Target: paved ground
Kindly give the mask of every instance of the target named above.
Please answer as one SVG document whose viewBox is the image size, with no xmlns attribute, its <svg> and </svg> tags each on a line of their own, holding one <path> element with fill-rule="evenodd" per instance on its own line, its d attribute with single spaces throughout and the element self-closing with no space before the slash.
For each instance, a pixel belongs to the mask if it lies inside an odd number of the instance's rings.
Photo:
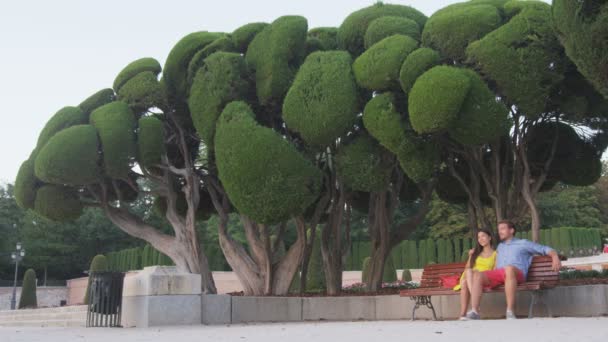
<svg viewBox="0 0 608 342">
<path fill-rule="evenodd" d="M 337 322 L 219 326 L 174 327 L 146 329 L 56 328 L 0 328 L 0 342 L 31 342 L 42 341 L 47 342 L 82 341 L 101 342 L 172 341 L 176 342 L 229 341 L 299 342 L 344 341 L 352 342 L 363 341 L 367 342 L 382 341 L 416 341 L 421 342 L 444 341 L 455 342 L 460 341 L 515 342 L 532 341 L 536 342 L 551 341 L 608 341 L 608 318 L 567 318 L 508 321 L 501 320 L 466 322 L 451 321 L 441 322 L 418 321 L 362 322 Z"/>
</svg>

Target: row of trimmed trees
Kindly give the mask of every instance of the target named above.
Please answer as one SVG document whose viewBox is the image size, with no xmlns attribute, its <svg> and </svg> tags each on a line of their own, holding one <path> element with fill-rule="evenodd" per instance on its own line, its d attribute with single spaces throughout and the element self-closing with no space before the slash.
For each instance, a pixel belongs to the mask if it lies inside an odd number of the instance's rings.
<svg viewBox="0 0 608 342">
<path fill-rule="evenodd" d="M 305 17 L 283 16 L 270 23 L 249 23 L 229 33 L 200 31 L 185 36 L 170 50 L 163 68 L 154 58 L 142 58 L 127 65 L 117 76 L 111 88 L 103 89 L 76 105 L 60 109 L 43 128 L 35 148 L 19 169 L 14 194 L 19 205 L 53 220 L 71 220 L 81 215 L 84 207 L 98 207 L 121 230 L 145 241 L 172 260 L 180 270 L 201 274 L 204 293 L 216 292 L 205 249 L 196 232 L 196 222 L 217 214 L 220 247 L 248 295 L 286 294 L 296 274 L 304 281 L 314 241 L 319 236 L 327 293 L 336 295 L 341 289 L 344 259 L 351 243 L 350 218 L 354 210 L 366 215 L 371 243 L 368 290 L 378 290 L 390 251 L 408 237 L 425 218 L 433 190 L 445 201 L 468 204 L 470 227 L 494 225 L 484 208 L 491 207 L 494 219 L 532 217 L 533 240 L 539 240 L 540 219 L 535 197 L 559 182 L 576 185 L 593 184 L 600 175 L 600 156 L 608 145 L 605 88 L 586 60 L 607 52 L 604 45 L 588 50 L 570 46 L 592 42 L 585 35 L 601 37 L 607 4 L 597 4 L 592 10 L 575 0 L 556 0 L 554 6 L 536 1 L 475 0 L 446 6 L 428 18 L 413 7 L 379 3 L 350 14 L 339 27 L 309 28 Z M 164 232 L 130 210 L 131 202 L 141 197 L 165 217 L 173 232 Z M 228 230 L 230 213 L 241 216 L 242 232 Z M 295 243 L 281 248 L 287 229 L 296 234 Z M 246 247 L 236 237 L 245 235 Z"/>
</svg>

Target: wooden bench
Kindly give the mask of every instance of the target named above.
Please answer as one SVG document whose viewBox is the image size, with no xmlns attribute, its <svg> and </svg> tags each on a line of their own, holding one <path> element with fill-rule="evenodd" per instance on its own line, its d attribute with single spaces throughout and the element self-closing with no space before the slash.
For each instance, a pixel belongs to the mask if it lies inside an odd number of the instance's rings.
<svg viewBox="0 0 608 342">
<path fill-rule="evenodd" d="M 452 263 L 448 264 L 435 264 L 427 265 L 423 271 L 420 287 L 413 289 L 404 290 L 400 291 L 400 296 L 407 297 L 415 301 L 415 305 L 412 311 L 412 320 L 414 320 L 416 310 L 421 306 L 425 306 L 432 310 L 433 319 L 437 320 L 435 311 L 431 299 L 432 296 L 452 295 L 459 295 L 459 292 L 442 287 L 441 280 L 441 276 L 456 275 L 461 275 L 465 268 L 465 263 Z M 549 256 L 534 256 L 528 272 L 527 281 L 518 285 L 517 291 L 529 291 L 532 295 L 529 310 L 529 317 L 532 317 L 534 305 L 537 303 L 543 303 L 551 316 L 551 312 L 543 298 L 543 290 L 549 289 L 555 287 L 559 281 L 559 272 L 552 271 L 552 258 Z M 485 293 L 490 292 L 504 292 L 504 286 L 500 286 L 496 288 L 484 290 Z"/>
</svg>

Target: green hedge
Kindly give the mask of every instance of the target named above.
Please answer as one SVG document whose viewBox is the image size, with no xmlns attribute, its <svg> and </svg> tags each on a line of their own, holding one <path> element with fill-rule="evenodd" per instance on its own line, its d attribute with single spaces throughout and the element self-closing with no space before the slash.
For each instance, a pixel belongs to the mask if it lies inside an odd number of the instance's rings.
<svg viewBox="0 0 608 342">
<path fill-rule="evenodd" d="M 475 240 L 467 238 L 441 239 L 428 239 L 419 241 L 405 240 L 393 249 L 390 254 L 396 269 L 416 269 L 421 268 L 430 263 L 446 263 L 466 261 L 468 257 L 468 251 L 474 246 Z M 561 254 L 571 257 L 592 255 L 598 253 L 602 247 L 600 230 L 595 228 L 567 227 L 559 227 L 540 230 L 540 243 L 552 247 Z M 354 241 L 345 266 L 346 270 L 362 270 L 363 260 L 370 256 L 370 243 L 366 241 Z M 515 237 L 531 240 L 532 236 L 531 231 L 519 231 Z"/>
<path fill-rule="evenodd" d="M 139 270 L 149 266 L 170 266 L 174 264 L 169 257 L 161 253 L 148 244 L 147 246 L 131 248 L 109 253 L 107 254 L 108 266 L 111 271 L 117 271 L 124 272 L 132 270 Z"/>
</svg>

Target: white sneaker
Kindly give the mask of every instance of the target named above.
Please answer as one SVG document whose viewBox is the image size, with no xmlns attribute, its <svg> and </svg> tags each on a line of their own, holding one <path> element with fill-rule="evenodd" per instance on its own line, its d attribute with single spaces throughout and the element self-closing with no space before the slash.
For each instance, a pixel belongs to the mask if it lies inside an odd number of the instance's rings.
<svg viewBox="0 0 608 342">
<path fill-rule="evenodd" d="M 472 310 L 467 313 L 466 318 L 469 320 L 478 320 L 480 319 L 480 315 L 476 312 Z"/>
<path fill-rule="evenodd" d="M 467 321 L 470 319 L 465 316 L 461 316 L 459 319 L 459 321 Z"/>
<path fill-rule="evenodd" d="M 509 310 L 507 310 L 506 313 L 506 319 L 509 320 L 516 320 L 517 318 L 513 312 Z"/>
</svg>

